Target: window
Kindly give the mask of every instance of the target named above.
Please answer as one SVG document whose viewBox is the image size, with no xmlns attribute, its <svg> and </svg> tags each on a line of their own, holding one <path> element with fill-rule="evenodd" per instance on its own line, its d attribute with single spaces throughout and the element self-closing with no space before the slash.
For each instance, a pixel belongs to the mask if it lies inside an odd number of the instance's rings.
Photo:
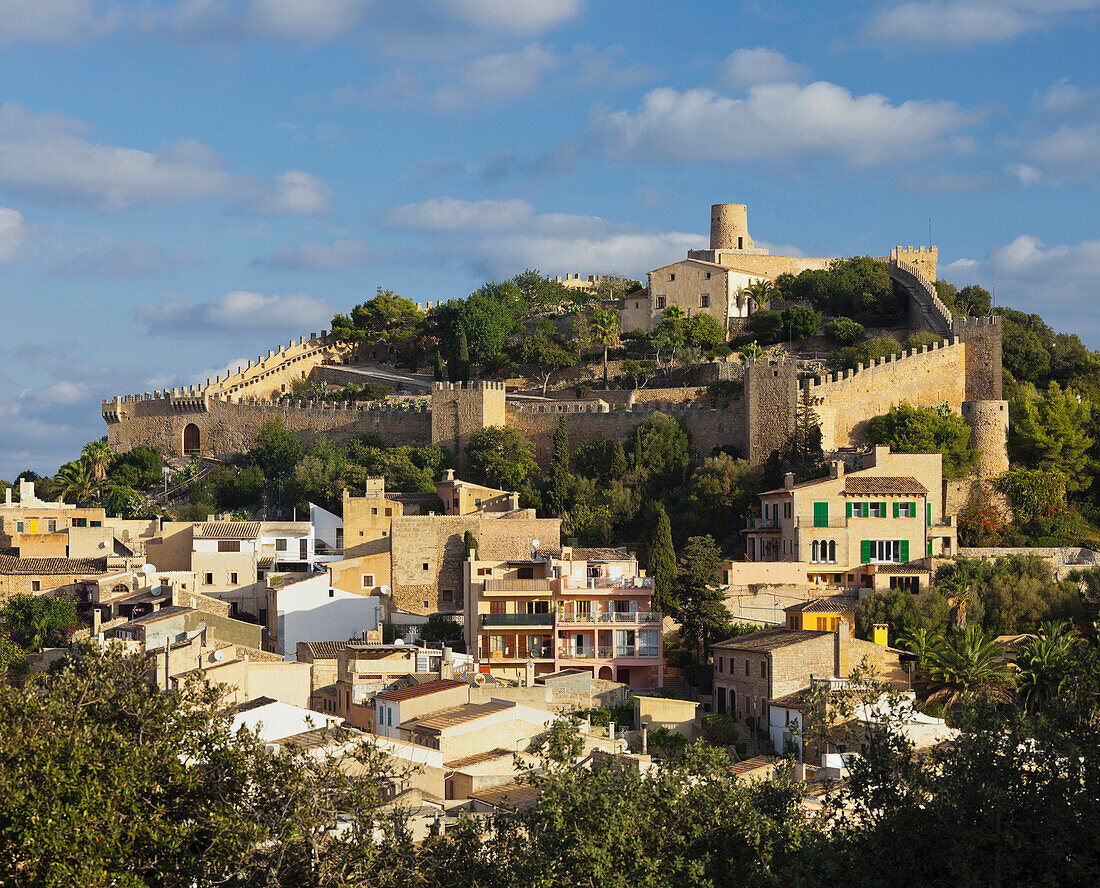
<svg viewBox="0 0 1100 888">
<path fill-rule="evenodd" d="M 517 577 L 520 579 L 534 579 L 534 567 L 526 566 L 528 567 L 519 567 L 517 571 Z"/>
<path fill-rule="evenodd" d="M 700 308 L 710 308 L 710 298 L 708 294 L 700 294 Z"/>
<path fill-rule="evenodd" d="M 422 570 L 424 571 L 428 571 L 429 569 L 429 563 L 425 562 L 423 563 L 422 564 Z"/>
<path fill-rule="evenodd" d="M 288 543 L 287 539 L 283 538 L 278 538 L 275 542 L 275 549 L 279 552 L 283 552 L 287 551 Z"/>
<path fill-rule="evenodd" d="M 441 602 L 446 603 L 451 603 L 453 600 L 453 590 L 443 590 L 441 596 Z"/>
<path fill-rule="evenodd" d="M 241 552 L 241 544 L 239 540 L 218 540 L 218 552 Z"/>
<path fill-rule="evenodd" d="M 830 540 L 828 544 L 829 550 L 829 555 L 828 559 L 829 563 L 836 563 L 837 559 L 836 554 L 836 540 Z M 838 579 L 839 582 L 839 576 Z"/>
<path fill-rule="evenodd" d="M 664 309 L 666 306 L 666 296 L 655 296 L 655 308 L 660 309 Z"/>
<path fill-rule="evenodd" d="M 376 507 L 371 507 L 370 511 L 372 516 L 377 516 L 378 512 L 378 508 Z"/>
<path fill-rule="evenodd" d="M 713 274 L 709 271 L 705 273 L 705 279 L 710 280 L 712 275 Z"/>
<path fill-rule="evenodd" d="M 886 504 L 882 502 L 872 502 L 867 504 L 870 518 L 883 518 L 887 517 L 886 512 Z"/>
<path fill-rule="evenodd" d="M 392 515 L 392 508 L 386 508 L 385 511 L 385 516 L 387 517 L 391 517 Z"/>
<path fill-rule="evenodd" d="M 900 563 L 909 561 L 909 540 L 863 540 L 861 544 L 861 555 L 863 563 Z"/>
<path fill-rule="evenodd" d="M 744 664 L 744 675 L 747 676 L 749 675 L 749 661 L 747 658 Z"/>
<path fill-rule="evenodd" d="M 49 533 L 53 533 L 56 532 L 56 520 L 50 519 L 47 523 L 47 528 Z"/>
<path fill-rule="evenodd" d="M 375 579 L 374 575 L 364 574 L 361 579 L 362 584 L 362 588 L 366 589 L 375 587 Z"/>
<path fill-rule="evenodd" d="M 24 533 L 24 523 L 19 520 L 16 524 L 16 529 L 18 533 Z"/>
<path fill-rule="evenodd" d="M 93 520 L 89 523 L 91 527 L 100 527 L 102 526 L 102 522 L 98 520 Z"/>
<path fill-rule="evenodd" d="M 916 504 L 912 502 L 902 502 L 894 504 L 895 510 L 894 517 L 903 518 L 912 518 L 916 517 Z"/>
<path fill-rule="evenodd" d="M 790 519 L 792 516 L 792 503 L 788 501 L 784 503 L 783 514 L 784 519 Z"/>
<path fill-rule="evenodd" d="M 814 527 L 829 527 L 829 506 L 828 502 L 815 502 L 813 505 L 813 517 Z"/>
<path fill-rule="evenodd" d="M 31 580 L 31 591 L 36 592 L 41 591 L 41 582 L 37 580 Z"/>
<path fill-rule="evenodd" d="M 816 564 L 819 560 L 819 542 L 816 540 L 814 540 L 811 545 L 811 562 Z"/>
<path fill-rule="evenodd" d="M 676 277 L 675 273 L 671 273 L 669 277 L 670 281 L 675 281 Z"/>
<path fill-rule="evenodd" d="M 759 665 L 760 665 L 760 678 L 766 678 L 767 666 L 766 661 L 762 661 Z"/>
<path fill-rule="evenodd" d="M 717 661 L 718 673 L 724 673 L 725 669 L 724 668 L 724 658 L 718 656 Z"/>
<path fill-rule="evenodd" d="M 213 572 L 205 572 L 204 575 L 204 584 L 209 586 L 214 584 Z"/>
<path fill-rule="evenodd" d="M 505 602 L 501 601 L 491 601 L 489 605 L 490 609 L 489 614 L 503 614 L 506 612 L 505 607 Z"/>
<path fill-rule="evenodd" d="M 231 585 L 238 585 L 238 574 L 235 572 L 231 572 L 229 575 L 229 580 Z"/>
<path fill-rule="evenodd" d="M 491 568 L 477 568 L 477 576 L 491 576 Z"/>
</svg>

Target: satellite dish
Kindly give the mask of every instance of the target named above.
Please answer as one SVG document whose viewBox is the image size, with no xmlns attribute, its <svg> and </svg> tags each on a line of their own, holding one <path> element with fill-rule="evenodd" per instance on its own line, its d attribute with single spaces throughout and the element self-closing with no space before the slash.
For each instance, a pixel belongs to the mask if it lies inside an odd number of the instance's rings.
<svg viewBox="0 0 1100 888">
<path fill-rule="evenodd" d="M 149 563 L 147 563 L 141 566 L 141 572 L 146 576 L 151 576 L 157 572 L 157 570 L 155 566 Z"/>
<path fill-rule="evenodd" d="M 480 687 L 484 685 L 486 681 L 485 674 L 479 673 L 475 675 L 473 681 L 474 685 Z"/>
<path fill-rule="evenodd" d="M 531 540 L 532 548 L 537 550 L 540 544 L 540 540 L 536 538 L 535 538 Z"/>
<path fill-rule="evenodd" d="M 395 638 L 393 644 L 397 646 L 401 646 L 405 644 L 403 638 Z"/>
<path fill-rule="evenodd" d="M 106 541 L 102 541 L 98 544 L 98 548 L 102 549 L 106 549 L 107 547 L 107 543 Z"/>
<path fill-rule="evenodd" d="M 390 587 L 387 585 L 383 585 L 378 589 L 382 595 L 389 595 L 391 591 Z"/>
<path fill-rule="evenodd" d="M 223 661 L 225 656 L 224 651 L 218 650 L 213 653 L 213 657 L 214 661 L 219 662 Z"/>
</svg>

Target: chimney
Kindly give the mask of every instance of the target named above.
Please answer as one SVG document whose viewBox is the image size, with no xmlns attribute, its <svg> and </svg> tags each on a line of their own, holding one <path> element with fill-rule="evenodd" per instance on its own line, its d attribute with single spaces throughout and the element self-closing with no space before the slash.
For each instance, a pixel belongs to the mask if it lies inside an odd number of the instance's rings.
<svg viewBox="0 0 1100 888">
<path fill-rule="evenodd" d="M 845 473 L 845 468 L 843 460 L 835 460 L 830 462 L 830 478 L 837 479 L 842 478 Z"/>
<path fill-rule="evenodd" d="M 91 636 L 98 636 L 101 631 L 102 614 L 100 608 L 97 607 L 92 609 L 92 619 Z"/>
<path fill-rule="evenodd" d="M 455 473 L 453 468 L 445 470 L 444 480 L 449 481 L 455 481 Z"/>
<path fill-rule="evenodd" d="M 454 666 L 451 654 L 451 650 L 448 646 L 444 645 L 442 649 L 439 671 L 439 679 L 454 679 Z"/>
<path fill-rule="evenodd" d="M 535 686 L 535 674 L 534 663 L 530 661 L 525 662 L 524 677 L 524 686 L 529 688 Z"/>
<path fill-rule="evenodd" d="M 834 675 L 839 678 L 846 678 L 850 671 L 850 639 L 849 624 L 846 619 L 840 618 L 834 636 Z"/>
<path fill-rule="evenodd" d="M 790 472 L 786 472 L 784 476 L 784 489 L 789 490 L 793 489 L 795 482 L 795 478 L 794 473 Z"/>
<path fill-rule="evenodd" d="M 885 647 L 888 646 L 888 624 L 875 624 L 873 628 L 873 639 L 875 644 Z"/>
<path fill-rule="evenodd" d="M 644 724 L 641 729 L 641 754 L 645 755 L 648 754 L 648 747 L 647 728 Z"/>
<path fill-rule="evenodd" d="M 5 490 L 5 506 L 9 507 L 13 506 L 12 495 L 13 488 L 7 487 Z"/>
</svg>

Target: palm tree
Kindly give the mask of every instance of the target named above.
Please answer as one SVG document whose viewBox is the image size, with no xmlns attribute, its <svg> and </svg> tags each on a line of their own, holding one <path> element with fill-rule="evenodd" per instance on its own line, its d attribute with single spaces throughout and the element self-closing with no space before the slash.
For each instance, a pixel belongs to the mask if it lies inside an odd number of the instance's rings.
<svg viewBox="0 0 1100 888">
<path fill-rule="evenodd" d="M 765 309 L 773 297 L 773 287 L 771 281 L 765 278 L 753 282 L 743 289 L 742 294 L 752 299 L 756 304 L 758 309 Z"/>
<path fill-rule="evenodd" d="M 105 441 L 97 440 L 86 444 L 82 453 L 82 458 L 89 466 L 94 480 L 98 483 L 103 481 L 106 477 L 108 469 L 113 458 L 113 453 Z"/>
<path fill-rule="evenodd" d="M 664 310 L 662 318 L 670 321 L 681 320 L 685 319 L 685 313 L 683 308 L 678 305 L 672 305 Z"/>
<path fill-rule="evenodd" d="M 619 316 L 613 309 L 599 309 L 593 313 L 590 323 L 593 339 L 603 346 L 603 365 L 604 385 L 605 391 L 608 387 L 608 349 L 619 342 L 620 325 Z"/>
<path fill-rule="evenodd" d="M 959 629 L 966 629 L 966 610 L 973 605 L 975 600 L 971 590 L 971 578 L 963 569 L 956 568 L 953 572 L 936 581 L 936 585 L 947 600 L 948 604 L 951 609 L 955 627 Z"/>
<path fill-rule="evenodd" d="M 751 362 L 755 364 L 759 362 L 764 353 L 764 349 L 755 342 L 744 346 L 740 349 L 740 356 L 746 363 Z"/>
<path fill-rule="evenodd" d="M 976 625 L 953 631 L 942 648 L 930 652 L 925 676 L 929 702 L 941 702 L 950 707 L 968 695 L 981 695 L 1000 702 L 1010 701 L 1013 681 L 1012 667 L 1006 662 L 1003 651 L 995 642 L 992 635 Z"/>
<path fill-rule="evenodd" d="M 902 646 L 918 657 L 917 669 L 920 674 L 924 674 L 929 659 L 933 653 L 942 649 L 945 644 L 943 636 L 933 630 L 925 628 L 914 628 L 905 633 L 899 641 Z"/>
<path fill-rule="evenodd" d="M 87 463 L 81 459 L 72 461 L 61 466 L 53 479 L 56 491 L 63 499 L 69 499 L 78 506 L 90 501 L 95 497 L 97 485 Z"/>
<path fill-rule="evenodd" d="M 1069 674 L 1066 665 L 1073 648 L 1079 639 L 1078 633 L 1063 623 L 1046 622 L 1040 625 L 1039 635 L 1020 646 L 1016 658 L 1018 691 L 1020 700 L 1031 710 L 1061 696 L 1069 681 Z"/>
</svg>

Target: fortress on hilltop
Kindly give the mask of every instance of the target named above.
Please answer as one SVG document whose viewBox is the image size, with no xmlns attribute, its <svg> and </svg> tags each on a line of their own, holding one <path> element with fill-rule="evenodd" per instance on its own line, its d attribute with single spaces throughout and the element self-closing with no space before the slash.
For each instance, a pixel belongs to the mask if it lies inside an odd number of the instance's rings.
<svg viewBox="0 0 1100 888">
<path fill-rule="evenodd" d="M 194 455 L 224 458 L 250 449 L 265 422 L 278 418 L 307 445 L 322 437 L 338 443 L 371 433 L 391 445 L 418 446 L 433 443 L 454 451 L 460 469 L 469 437 L 489 425 L 515 427 L 533 443 L 539 462 L 547 464 L 559 418 L 565 416 L 573 447 L 594 440 L 627 439 L 635 427 L 659 410 L 683 422 L 696 457 L 708 456 L 718 447 L 728 447 L 757 465 L 786 440 L 792 428 L 801 389 L 796 364 L 790 359 L 746 366 L 744 392 L 722 406 L 694 399 L 694 388 L 594 393 L 587 399 L 515 398 L 498 382 L 433 383 L 423 397 L 359 403 L 286 400 L 295 380 L 338 376 L 354 359 L 354 348 L 323 330 L 266 353 L 231 375 L 206 380 L 206 384 L 114 397 L 101 402 L 110 447 L 121 452 L 146 443 L 171 456 Z M 897 248 L 881 260 L 908 298 L 911 326 L 939 334 L 937 343 L 841 372 L 802 381 L 820 418 L 826 452 L 864 444 L 867 420 L 904 401 L 921 407 L 946 403 L 971 425 L 971 445 L 983 451 L 979 472 L 992 476 L 1007 469 L 1007 404 L 1002 398 L 1000 318 L 955 319 L 935 294 L 936 249 Z M 667 306 L 693 300 L 691 311 L 728 312 L 742 288 L 757 279 L 826 266 L 827 259 L 773 256 L 755 248 L 748 231 L 744 204 L 719 204 L 712 207 L 711 249 L 689 252 L 689 258 L 649 273 L 649 288 L 627 298 L 622 321 L 646 328 Z M 740 310 L 747 316 L 754 308 L 746 303 Z"/>
</svg>

